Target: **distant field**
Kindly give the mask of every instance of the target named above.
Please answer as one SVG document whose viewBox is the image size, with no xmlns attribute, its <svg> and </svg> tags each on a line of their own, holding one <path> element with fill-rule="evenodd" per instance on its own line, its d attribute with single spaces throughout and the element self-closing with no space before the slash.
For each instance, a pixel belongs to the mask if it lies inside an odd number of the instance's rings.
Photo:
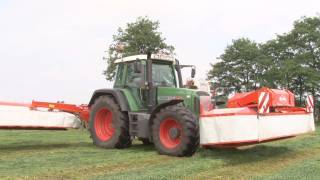
<svg viewBox="0 0 320 180">
<path fill-rule="evenodd" d="M 0 130 L 0 179 L 13 179 L 17 178 L 28 179 L 86 179 L 90 178 L 95 179 L 175 179 L 179 178 L 184 179 L 255 179 L 319 179 L 320 175 L 320 132 L 319 127 L 316 133 L 282 141 L 264 144 L 238 150 L 213 150 L 199 149 L 197 153 L 191 158 L 181 158 L 158 155 L 153 146 L 144 146 L 139 141 L 134 142 L 133 147 L 123 150 L 107 150 L 96 147 L 92 145 L 88 132 L 83 130 L 55 131 L 16 131 Z"/>
</svg>

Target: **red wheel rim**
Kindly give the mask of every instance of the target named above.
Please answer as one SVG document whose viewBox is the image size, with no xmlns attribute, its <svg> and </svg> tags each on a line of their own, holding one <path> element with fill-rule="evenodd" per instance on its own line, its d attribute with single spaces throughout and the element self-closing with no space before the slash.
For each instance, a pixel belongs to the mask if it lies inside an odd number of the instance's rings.
<svg viewBox="0 0 320 180">
<path fill-rule="evenodd" d="M 176 147 L 180 144 L 181 140 L 181 136 L 182 132 L 181 124 L 176 121 L 176 120 L 172 118 L 168 118 L 161 122 L 160 126 L 160 130 L 159 135 L 162 145 L 169 149 L 172 149 Z M 170 130 L 173 130 L 171 129 L 176 129 L 179 131 L 179 135 L 176 137 L 172 137 L 170 134 Z"/>
<path fill-rule="evenodd" d="M 96 114 L 95 118 L 95 122 L 94 127 L 95 125 L 95 131 L 98 138 L 102 141 L 106 141 L 110 139 L 113 135 L 115 131 L 112 124 L 112 112 L 107 109 L 108 108 L 101 108 Z"/>
</svg>

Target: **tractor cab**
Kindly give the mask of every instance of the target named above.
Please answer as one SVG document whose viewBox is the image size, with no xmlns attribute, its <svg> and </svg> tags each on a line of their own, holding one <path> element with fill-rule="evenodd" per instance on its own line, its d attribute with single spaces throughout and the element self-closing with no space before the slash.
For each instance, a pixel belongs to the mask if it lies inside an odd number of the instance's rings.
<svg viewBox="0 0 320 180">
<path fill-rule="evenodd" d="M 178 89 L 183 87 L 182 80 L 181 69 L 185 67 L 192 67 L 191 77 L 195 77 L 195 66 L 191 65 L 180 65 L 178 60 L 171 56 L 165 55 L 151 54 L 149 55 L 137 55 L 115 60 L 115 64 L 117 65 L 117 72 L 114 85 L 114 88 L 118 88 L 122 89 L 124 93 L 131 97 L 129 104 L 132 111 L 151 111 L 158 105 L 168 101 L 168 102 L 176 98 L 183 99 L 187 90 Z"/>
<path fill-rule="evenodd" d="M 127 86 L 144 87 L 146 80 L 146 73 L 147 55 L 138 55 L 134 56 L 131 56 L 116 60 L 115 62 L 118 66 L 118 72 L 116 78 L 115 87 L 121 86 Z M 159 86 L 166 87 L 178 87 L 177 80 L 175 76 L 175 70 L 174 65 L 176 60 L 169 56 L 156 56 L 151 56 L 152 66 L 152 81 L 153 85 L 159 87 Z M 125 69 L 124 71 L 121 69 Z"/>
</svg>

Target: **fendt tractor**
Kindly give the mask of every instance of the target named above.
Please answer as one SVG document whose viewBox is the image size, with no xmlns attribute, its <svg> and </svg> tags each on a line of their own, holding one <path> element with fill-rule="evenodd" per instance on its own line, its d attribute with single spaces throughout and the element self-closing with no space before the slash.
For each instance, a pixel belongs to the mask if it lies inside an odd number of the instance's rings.
<svg viewBox="0 0 320 180">
<path fill-rule="evenodd" d="M 292 137 L 296 135 L 313 131 L 315 127 L 312 110 L 312 97 L 308 96 L 309 101 L 306 108 L 295 107 L 293 94 L 289 91 L 264 88 L 251 92 L 236 94 L 227 104 L 228 108 L 220 109 L 215 109 L 209 93 L 192 89 L 183 88 L 181 70 L 185 67 L 191 67 L 191 77 L 195 77 L 195 67 L 191 65 L 180 65 L 178 60 L 170 56 L 151 54 L 126 57 L 116 60 L 117 70 L 113 89 L 96 89 L 89 103 L 90 116 L 89 121 L 89 131 L 95 145 L 105 148 L 126 148 L 131 146 L 133 138 L 137 138 L 145 144 L 153 143 L 160 154 L 176 156 L 190 156 L 194 154 L 200 144 L 207 147 L 235 147 Z"/>
<path fill-rule="evenodd" d="M 108 148 L 125 148 L 131 146 L 132 137 L 138 137 L 144 144 L 153 143 L 158 151 L 162 154 L 177 156 L 188 156 L 193 155 L 199 145 L 199 125 L 198 120 L 200 109 L 199 96 L 202 95 L 210 97 L 208 93 L 182 88 L 182 81 L 181 68 L 186 67 L 192 67 L 191 76 L 194 77 L 195 73 L 195 68 L 191 65 L 180 65 L 179 61 L 169 56 L 149 54 L 126 57 L 115 61 L 117 65 L 117 71 L 113 89 L 101 89 L 95 91 L 89 104 L 90 110 L 90 114 L 89 127 L 92 139 L 97 146 Z"/>
</svg>

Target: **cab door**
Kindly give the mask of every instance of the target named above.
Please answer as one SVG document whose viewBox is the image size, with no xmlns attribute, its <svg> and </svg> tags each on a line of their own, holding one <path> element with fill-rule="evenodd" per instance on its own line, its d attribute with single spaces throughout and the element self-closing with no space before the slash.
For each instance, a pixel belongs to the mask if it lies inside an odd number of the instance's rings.
<svg viewBox="0 0 320 180">
<path fill-rule="evenodd" d="M 131 62 L 126 63 L 126 73 L 125 84 L 125 88 L 128 89 L 134 100 L 140 111 L 141 110 L 145 110 L 146 108 L 146 102 L 144 84 L 141 83 L 144 82 L 145 82 L 145 61 L 139 61 L 139 63 L 142 63 L 141 67 L 141 72 L 135 72 L 135 66 L 137 62 L 135 61 Z"/>
</svg>

